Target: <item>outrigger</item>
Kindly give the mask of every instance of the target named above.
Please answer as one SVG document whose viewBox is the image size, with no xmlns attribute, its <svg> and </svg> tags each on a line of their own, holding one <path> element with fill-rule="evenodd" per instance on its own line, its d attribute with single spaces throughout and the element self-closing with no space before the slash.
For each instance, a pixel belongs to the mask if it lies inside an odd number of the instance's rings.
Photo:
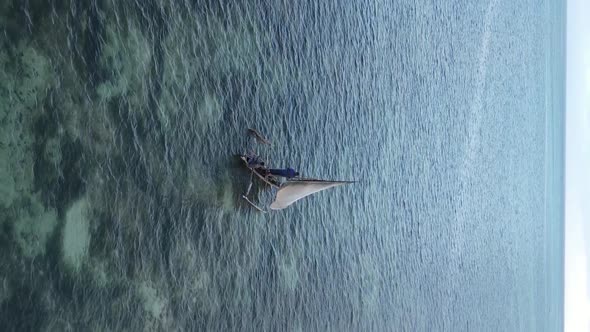
<svg viewBox="0 0 590 332">
<path fill-rule="evenodd" d="M 262 212 L 266 212 L 264 209 L 254 203 L 248 196 L 249 195 L 253 184 L 252 180 L 254 174 L 262 181 L 272 189 L 277 190 L 274 200 L 269 206 L 270 210 L 278 210 L 283 209 L 303 198 L 310 195 L 327 189 L 346 184 L 352 183 L 355 181 L 332 181 L 299 177 L 299 173 L 290 168 L 282 169 L 278 169 L 268 168 L 265 162 L 254 152 L 239 155 L 240 158 L 251 172 L 250 181 L 246 192 L 242 197 L 253 207 Z M 265 144 L 269 141 L 265 138 L 257 131 L 253 129 L 249 129 L 249 133 L 253 134 L 258 142 Z"/>
<path fill-rule="evenodd" d="M 267 139 L 257 130 L 252 128 L 248 128 L 248 132 L 253 135 L 258 142 L 264 144 L 269 145 L 272 143 Z"/>
</svg>

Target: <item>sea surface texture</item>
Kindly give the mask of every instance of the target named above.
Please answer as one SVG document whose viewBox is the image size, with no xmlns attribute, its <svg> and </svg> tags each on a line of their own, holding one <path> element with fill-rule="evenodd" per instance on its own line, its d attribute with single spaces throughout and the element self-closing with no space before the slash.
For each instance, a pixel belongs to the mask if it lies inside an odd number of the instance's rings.
<svg viewBox="0 0 590 332">
<path fill-rule="evenodd" d="M 5 331 L 233 331 L 556 331 L 562 327 L 563 204 L 563 80 L 565 5 L 556 0 L 408 1 L 228 1 L 0 0 L 0 330 Z M 285 210 L 260 214 L 241 198 L 251 178 L 234 154 L 254 149 L 273 167 L 293 167 L 306 177 L 359 181 L 305 198 Z M 272 198 L 272 190 L 255 180 L 250 197 L 263 206 Z M 270 146 L 256 144 L 246 133 L 251 126 L 270 139 Z"/>
</svg>

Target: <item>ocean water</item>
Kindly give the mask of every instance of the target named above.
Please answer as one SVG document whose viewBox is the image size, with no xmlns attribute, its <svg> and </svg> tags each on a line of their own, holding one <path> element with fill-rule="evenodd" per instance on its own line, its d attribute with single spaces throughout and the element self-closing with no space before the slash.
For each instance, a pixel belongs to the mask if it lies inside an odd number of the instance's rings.
<svg viewBox="0 0 590 332">
<path fill-rule="evenodd" d="M 556 0 L 415 2 L 411 1 L 116 1 L 0 0 L 0 327 L 3 331 L 274 330 L 295 331 L 560 331 L 563 323 L 563 145 L 565 5 Z M 233 154 L 256 148 L 275 167 L 294 167 L 306 176 L 359 182 L 319 193 L 278 212 L 258 213 L 240 198 L 251 178 Z M 245 132 L 253 126 L 270 138 L 272 146 L 256 146 Z M 259 182 L 252 193 L 263 202 L 269 192 Z"/>
</svg>

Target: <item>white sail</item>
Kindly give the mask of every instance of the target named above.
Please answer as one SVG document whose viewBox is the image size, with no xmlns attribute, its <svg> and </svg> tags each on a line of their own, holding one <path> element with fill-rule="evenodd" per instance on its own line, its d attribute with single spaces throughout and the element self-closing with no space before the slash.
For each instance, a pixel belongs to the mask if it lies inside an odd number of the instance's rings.
<svg viewBox="0 0 590 332">
<path fill-rule="evenodd" d="M 275 210 L 283 209 L 297 201 L 307 196 L 323 190 L 353 182 L 349 181 L 334 181 L 312 180 L 296 180 L 284 183 L 278 191 L 274 202 L 270 205 L 270 209 Z"/>
</svg>

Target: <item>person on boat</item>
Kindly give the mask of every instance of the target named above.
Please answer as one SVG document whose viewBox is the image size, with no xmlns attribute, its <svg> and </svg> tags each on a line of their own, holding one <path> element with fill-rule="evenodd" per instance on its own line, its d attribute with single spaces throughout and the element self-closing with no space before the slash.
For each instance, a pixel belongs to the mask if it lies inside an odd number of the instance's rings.
<svg viewBox="0 0 590 332">
<path fill-rule="evenodd" d="M 300 175 L 299 174 L 299 173 L 293 169 L 291 168 L 287 168 L 283 169 L 268 169 L 269 173 L 275 176 L 283 177 L 288 178 L 292 178 Z"/>
<path fill-rule="evenodd" d="M 260 159 L 259 157 L 254 154 L 252 154 L 245 157 L 249 168 L 256 169 L 261 168 L 265 168 L 265 162 Z"/>
</svg>

